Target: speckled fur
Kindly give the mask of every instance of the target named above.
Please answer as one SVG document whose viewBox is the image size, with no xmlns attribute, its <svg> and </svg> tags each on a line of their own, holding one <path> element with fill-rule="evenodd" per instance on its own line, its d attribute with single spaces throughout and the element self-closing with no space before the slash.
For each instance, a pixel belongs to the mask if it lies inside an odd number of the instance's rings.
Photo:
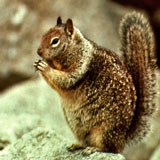
<svg viewBox="0 0 160 160">
<path fill-rule="evenodd" d="M 149 79 L 144 77 L 145 76 L 141 70 L 142 66 L 140 61 L 134 63 L 134 59 L 138 56 L 133 56 L 133 61 L 127 60 L 128 55 L 130 60 L 133 53 L 127 53 L 124 51 L 129 51 L 133 52 L 137 50 L 137 47 L 144 47 L 143 45 L 139 46 L 134 45 L 131 51 L 125 48 L 131 49 L 128 43 L 135 43 L 131 41 L 124 41 L 123 38 L 127 38 L 123 35 L 124 29 L 122 32 L 122 40 L 123 50 L 126 54 L 125 62 L 127 66 L 111 51 L 101 47 L 84 37 L 76 27 L 72 27 L 72 21 L 69 19 L 64 25 L 59 18 L 56 26 L 48 31 L 43 37 L 38 53 L 43 59 L 35 63 L 35 67 L 39 70 L 48 83 L 58 92 L 61 97 L 64 114 L 69 125 L 81 145 L 85 147 L 89 146 L 97 148 L 101 151 L 114 152 L 121 152 L 132 135 L 137 136 L 131 128 L 136 121 L 136 125 L 141 118 L 137 119 L 142 114 L 137 112 L 137 107 L 141 107 L 142 103 L 137 100 L 137 96 L 147 99 L 149 97 L 142 97 L 140 86 L 145 87 L 142 91 L 144 90 L 148 96 L 151 86 L 146 86 L 142 83 L 149 84 Z M 50 42 L 52 37 L 59 36 L 60 44 L 57 48 L 52 49 Z M 141 83 L 135 83 L 135 76 L 137 76 L 130 68 L 129 63 L 132 62 L 132 64 L 138 72 L 141 77 L 137 80 Z M 133 19 L 131 14 L 127 20 L 123 20 L 122 26 L 127 23 L 130 23 L 129 19 Z M 147 55 L 141 57 L 148 60 Z M 139 27 L 139 23 L 133 24 L 133 26 L 138 25 Z M 151 72 L 145 72 L 149 76 Z M 149 64 L 144 60 L 147 67 Z M 143 34 L 143 29 L 139 34 Z M 140 65 L 139 69 L 136 64 Z M 146 52 L 151 50 L 147 49 Z M 144 68 L 145 71 L 148 68 Z M 140 127 L 137 124 L 136 127 Z M 130 36 L 135 36 L 134 34 Z M 147 102 L 145 102 L 146 106 Z"/>
<path fill-rule="evenodd" d="M 155 49 L 155 44 L 153 34 L 153 32 L 149 24 L 147 19 L 143 17 L 144 16 L 138 13 L 134 12 L 125 16 L 122 21 L 120 26 L 121 44 L 122 48 L 121 48 L 123 56 L 124 56 L 125 63 L 128 70 L 132 76 L 134 85 L 135 85 L 137 97 L 136 108 L 133 120 L 130 128 L 127 134 L 128 134 L 128 140 L 135 140 L 139 141 L 141 139 L 148 133 L 151 128 L 150 122 L 149 120 L 152 114 L 156 109 L 154 98 L 155 98 L 155 78 L 156 80 L 155 73 L 156 66 Z"/>
<path fill-rule="evenodd" d="M 129 127 L 134 113 L 135 105 L 136 98 L 135 91 L 131 76 L 128 73 L 125 67 L 115 55 L 109 51 L 105 49 L 94 46 L 94 55 L 90 65 L 87 72 L 82 79 L 77 85 L 73 87 L 72 95 L 72 99 L 63 99 L 63 108 L 68 122 L 70 126 L 74 133 L 82 144 L 86 146 L 94 146 L 99 148 L 103 151 L 117 152 L 121 151 L 124 147 L 127 136 L 126 133 Z"/>
</svg>

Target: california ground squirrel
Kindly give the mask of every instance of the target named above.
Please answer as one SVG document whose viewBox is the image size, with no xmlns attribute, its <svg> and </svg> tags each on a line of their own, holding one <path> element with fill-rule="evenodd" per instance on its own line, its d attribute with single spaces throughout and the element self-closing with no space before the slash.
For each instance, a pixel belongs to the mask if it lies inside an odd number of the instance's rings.
<svg viewBox="0 0 160 160">
<path fill-rule="evenodd" d="M 99 46 L 85 37 L 73 24 L 72 20 L 68 19 L 66 23 L 62 23 L 62 19 L 58 17 L 56 27 L 50 29 L 42 38 L 41 44 L 37 52 L 43 59 L 34 63 L 34 65 L 40 72 L 45 79 L 59 94 L 61 98 L 64 114 L 69 125 L 79 142 L 78 146 L 94 148 L 100 151 L 115 152 L 121 152 L 130 141 L 143 137 L 148 131 L 149 118 L 154 110 L 154 104 L 153 100 L 154 96 L 154 74 L 155 66 L 154 43 L 153 34 L 147 19 L 140 14 L 135 12 L 134 12 L 127 15 L 123 18 L 120 26 L 121 46 L 122 46 L 121 50 L 124 57 L 124 62 L 118 58 L 118 56 L 109 50 Z"/>
</svg>

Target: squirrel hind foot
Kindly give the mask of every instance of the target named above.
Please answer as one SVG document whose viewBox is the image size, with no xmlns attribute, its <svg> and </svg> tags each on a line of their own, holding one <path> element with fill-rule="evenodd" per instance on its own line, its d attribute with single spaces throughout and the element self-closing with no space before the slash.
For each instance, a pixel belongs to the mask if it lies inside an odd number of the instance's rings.
<svg viewBox="0 0 160 160">
<path fill-rule="evenodd" d="M 67 145 L 67 150 L 71 152 L 73 152 L 77 150 L 80 150 L 86 148 L 82 145 L 77 143 L 73 143 L 75 144 L 72 144 L 68 146 Z"/>
<path fill-rule="evenodd" d="M 83 155 L 86 156 L 87 156 L 93 153 L 98 152 L 103 152 L 103 151 L 96 147 L 89 146 L 87 147 L 83 146 L 80 144 L 73 144 L 69 146 L 68 145 L 67 149 L 69 152 L 73 152 L 81 150 Z"/>
</svg>

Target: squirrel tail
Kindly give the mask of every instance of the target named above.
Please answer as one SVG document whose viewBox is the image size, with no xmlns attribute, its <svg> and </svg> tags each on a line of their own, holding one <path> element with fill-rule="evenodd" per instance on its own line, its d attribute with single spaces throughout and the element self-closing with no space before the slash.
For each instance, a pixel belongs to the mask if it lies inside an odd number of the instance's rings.
<svg viewBox="0 0 160 160">
<path fill-rule="evenodd" d="M 124 57 L 124 61 L 127 68 L 132 77 L 134 85 L 135 85 L 137 100 L 136 102 L 136 106 L 133 119 L 127 135 L 128 135 L 127 139 L 131 142 L 134 142 L 135 140 L 139 140 L 145 136 L 148 132 L 150 129 L 149 119 L 154 111 L 155 111 L 155 104 L 154 100 L 155 94 L 155 72 L 156 64 L 154 40 L 153 33 L 149 24 L 148 20 L 145 18 L 139 13 L 133 12 L 131 13 L 126 15 L 122 20 L 120 25 L 121 47 L 122 45 L 121 50 Z"/>
</svg>

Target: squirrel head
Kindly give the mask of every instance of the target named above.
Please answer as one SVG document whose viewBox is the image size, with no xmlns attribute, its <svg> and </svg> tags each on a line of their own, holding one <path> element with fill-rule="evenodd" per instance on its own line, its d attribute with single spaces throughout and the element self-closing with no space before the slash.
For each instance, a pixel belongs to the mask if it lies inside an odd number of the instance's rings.
<svg viewBox="0 0 160 160">
<path fill-rule="evenodd" d="M 42 38 L 40 46 L 37 51 L 37 52 L 44 60 L 48 61 L 52 61 L 59 58 L 63 56 L 63 60 L 65 56 L 66 58 L 67 56 L 67 54 L 72 50 L 70 49 L 81 41 L 81 40 L 76 31 L 76 29 L 73 24 L 72 20 L 70 19 L 67 20 L 66 23 L 62 23 L 62 21 L 61 17 L 58 17 L 56 26 L 50 29 Z"/>
</svg>

